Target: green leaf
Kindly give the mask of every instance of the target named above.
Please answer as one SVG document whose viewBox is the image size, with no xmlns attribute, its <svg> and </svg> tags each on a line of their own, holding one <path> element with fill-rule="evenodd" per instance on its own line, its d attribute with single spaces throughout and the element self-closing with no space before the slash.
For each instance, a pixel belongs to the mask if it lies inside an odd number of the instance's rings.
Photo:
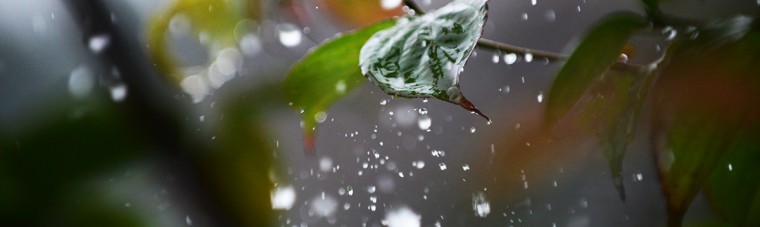
<svg viewBox="0 0 760 227">
<path fill-rule="evenodd" d="M 740 226 L 756 226 L 760 225 L 758 217 L 760 210 L 760 182 L 757 175 L 760 171 L 760 128 L 758 124 L 747 127 L 744 131 L 735 136 L 722 161 L 717 166 L 706 183 L 705 189 L 707 197 L 719 214 L 731 223 Z"/>
<path fill-rule="evenodd" d="M 324 112 L 335 102 L 366 81 L 361 75 L 359 67 L 359 49 L 372 35 L 381 30 L 386 29 L 394 25 L 395 21 L 387 20 L 354 32 L 346 34 L 325 43 L 309 53 L 306 57 L 292 67 L 287 76 L 285 83 L 285 92 L 290 103 L 302 113 L 304 133 L 304 146 L 307 151 L 314 151 L 314 131 L 319 117 L 324 116 Z"/>
<path fill-rule="evenodd" d="M 557 123 L 575 104 L 589 87 L 597 81 L 610 67 L 614 65 L 620 54 L 623 47 L 633 32 L 645 26 L 645 22 L 641 16 L 636 14 L 624 12 L 611 15 L 592 28 L 567 61 L 557 76 L 548 96 L 545 123 L 546 127 L 550 127 Z"/>
<path fill-rule="evenodd" d="M 710 192 L 709 200 L 726 219 L 736 224 L 747 223 L 757 223 L 758 209 L 756 195 L 759 178 L 753 177 L 743 182 L 742 171 L 753 171 L 744 162 L 757 158 L 757 133 L 760 129 L 760 106 L 756 105 L 760 97 L 760 46 L 760 31 L 754 30 L 755 22 L 745 16 L 718 22 L 687 35 L 692 38 L 676 43 L 669 63 L 662 71 L 655 94 L 657 119 L 654 129 L 656 156 L 664 192 L 667 197 L 670 226 L 679 226 L 685 213 L 694 198 L 706 185 Z M 734 162 L 737 166 L 734 173 L 720 173 Z"/>
<path fill-rule="evenodd" d="M 487 12 L 487 0 L 460 0 L 451 3 L 437 10 L 418 17 L 412 16 L 401 19 L 397 25 L 392 28 L 376 33 L 361 49 L 360 65 L 363 75 L 388 94 L 410 98 L 436 98 L 459 105 L 470 111 L 474 111 L 487 119 L 478 109 L 463 96 L 459 88 L 459 76 L 463 69 L 481 34 Z"/>
<path fill-rule="evenodd" d="M 649 88 L 649 83 L 654 75 L 643 72 L 630 72 L 611 69 L 604 74 L 600 81 L 593 85 L 589 92 L 592 97 L 590 102 L 586 105 L 580 120 L 582 126 L 598 137 L 603 152 L 608 160 L 614 184 L 620 195 L 621 199 L 625 200 L 625 191 L 623 186 L 622 171 L 623 159 L 628 145 L 633 141 L 636 128 L 636 123 Z"/>
</svg>

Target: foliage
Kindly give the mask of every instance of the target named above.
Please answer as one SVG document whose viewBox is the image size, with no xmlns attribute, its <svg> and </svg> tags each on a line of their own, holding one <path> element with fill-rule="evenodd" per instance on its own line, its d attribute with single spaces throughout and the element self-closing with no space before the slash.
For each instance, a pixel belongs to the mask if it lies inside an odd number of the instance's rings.
<svg viewBox="0 0 760 227">
<path fill-rule="evenodd" d="M 755 19 L 744 17 L 709 23 L 685 20 L 664 14 L 659 8 L 659 0 L 644 0 L 646 17 L 630 13 L 616 13 L 602 19 L 587 33 L 560 70 L 549 94 L 544 123 L 548 131 L 563 121 L 577 120 L 581 127 L 598 138 L 601 148 L 609 162 L 615 185 L 625 199 L 621 176 L 623 159 L 627 147 L 634 139 L 639 118 L 647 100 L 655 100 L 653 110 L 653 153 L 658 163 L 664 192 L 667 196 L 671 226 L 680 226 L 682 216 L 698 192 L 706 187 L 711 204 L 732 224 L 751 226 L 756 223 L 759 210 L 756 196 L 758 181 L 749 177 L 754 171 L 747 160 L 756 160 L 760 141 L 757 137 L 758 111 L 752 100 L 760 100 L 756 65 L 760 64 L 757 34 L 759 30 Z M 438 19 L 458 4 L 465 5 L 474 1 L 455 1 L 449 5 L 423 16 L 405 18 L 395 27 L 376 33 L 361 50 L 360 66 L 363 74 L 388 94 L 413 98 L 434 97 L 459 104 L 447 90 L 458 83 L 459 67 L 446 67 L 439 61 L 444 60 L 461 67 L 477 42 L 471 39 L 481 33 L 479 26 L 462 26 L 472 36 L 450 37 L 444 32 L 457 29 L 444 29 L 445 20 Z M 661 33 L 684 34 L 673 37 L 661 36 L 669 42 L 662 57 L 647 65 L 630 64 L 626 50 L 634 50 L 627 40 L 638 34 L 652 34 Z M 454 14 L 475 21 L 486 13 L 467 16 L 472 10 L 463 10 Z M 453 40 L 460 48 L 442 50 L 446 45 L 436 41 L 443 39 Z M 742 198 L 730 198 L 736 191 Z M 319 57 L 313 52 L 306 59 Z"/>
</svg>

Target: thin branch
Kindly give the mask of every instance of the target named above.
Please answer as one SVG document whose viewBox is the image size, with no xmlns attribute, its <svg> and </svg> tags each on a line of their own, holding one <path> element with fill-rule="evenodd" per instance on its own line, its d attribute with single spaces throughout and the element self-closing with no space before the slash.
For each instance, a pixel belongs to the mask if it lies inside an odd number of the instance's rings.
<svg viewBox="0 0 760 227">
<path fill-rule="evenodd" d="M 507 53 L 512 53 L 524 55 L 529 54 L 535 57 L 547 59 L 549 61 L 560 61 L 567 60 L 570 56 L 565 54 L 552 52 L 550 51 L 538 50 L 517 46 L 499 42 L 481 37 L 477 42 L 477 47 L 500 51 Z M 636 72 L 642 72 L 648 70 L 648 67 L 640 65 L 630 64 L 622 62 L 617 62 L 613 65 L 613 69 Z M 404 0 L 404 5 L 410 9 L 414 10 L 416 14 L 425 14 L 425 11 L 420 8 L 413 0 Z"/>
<path fill-rule="evenodd" d="M 521 47 L 499 42 L 484 38 L 480 38 L 477 43 L 477 46 L 483 48 L 496 50 L 509 53 L 523 54 L 530 54 L 536 57 L 545 58 L 550 61 L 554 61 L 563 60 L 567 59 L 569 56 L 562 54 L 546 51 L 541 50 L 537 50 Z"/>
</svg>

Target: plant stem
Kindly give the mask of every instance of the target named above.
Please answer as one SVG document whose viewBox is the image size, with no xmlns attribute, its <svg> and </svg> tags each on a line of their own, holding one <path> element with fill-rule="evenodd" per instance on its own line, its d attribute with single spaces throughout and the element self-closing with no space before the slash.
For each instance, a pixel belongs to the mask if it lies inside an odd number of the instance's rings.
<svg viewBox="0 0 760 227">
<path fill-rule="evenodd" d="M 480 38 L 477 43 L 478 47 L 500 51 L 508 53 L 513 53 L 525 55 L 526 54 L 530 54 L 536 57 L 541 58 L 545 58 L 550 61 L 555 61 L 567 59 L 568 57 L 567 55 L 546 51 L 540 50 L 536 50 L 522 47 L 499 42 L 492 40 L 484 38 Z M 425 11 L 418 6 L 413 0 L 404 0 L 404 4 L 410 9 L 415 11 L 416 14 L 425 14 Z"/>
<path fill-rule="evenodd" d="M 524 55 L 529 54 L 533 56 L 533 57 L 544 58 L 551 62 L 558 61 L 567 60 L 570 55 L 541 50 L 537 50 L 503 43 L 481 37 L 477 42 L 477 47 L 495 50 L 507 53 L 512 53 Z M 612 68 L 619 70 L 637 72 L 641 72 L 648 70 L 646 66 L 631 64 L 620 62 L 616 62 Z M 418 6 L 413 0 L 404 0 L 404 5 L 410 9 L 415 11 L 415 14 L 425 14 L 425 11 Z"/>
<path fill-rule="evenodd" d="M 540 57 L 548 59 L 550 61 L 564 60 L 569 57 L 566 55 L 547 51 L 539 50 L 535 50 L 531 49 L 508 44 L 499 42 L 484 38 L 480 38 L 477 42 L 477 46 L 483 48 L 491 49 L 505 52 L 509 53 L 526 54 L 530 54 L 536 57 Z"/>
</svg>

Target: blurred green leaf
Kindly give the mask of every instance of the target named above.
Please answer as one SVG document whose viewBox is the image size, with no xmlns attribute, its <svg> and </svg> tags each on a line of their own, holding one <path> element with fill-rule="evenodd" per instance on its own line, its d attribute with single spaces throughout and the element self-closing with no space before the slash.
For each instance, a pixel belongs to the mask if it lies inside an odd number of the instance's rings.
<svg viewBox="0 0 760 227">
<path fill-rule="evenodd" d="M 646 25 L 645 20 L 639 15 L 626 12 L 622 12 L 609 16 L 593 27 L 572 54 L 556 77 L 548 97 L 545 121 L 546 127 L 550 127 L 557 123 L 575 104 L 592 84 L 596 82 L 608 69 L 614 65 L 620 54 L 622 49 L 634 31 L 640 29 Z"/>
<path fill-rule="evenodd" d="M 404 18 L 401 22 L 392 28 L 379 32 L 372 36 L 362 48 L 359 62 L 363 74 L 386 93 L 398 96 L 412 98 L 435 98 L 459 105 L 470 111 L 476 112 L 488 120 L 475 106 L 464 97 L 459 88 L 459 76 L 462 71 L 482 32 L 487 12 L 487 0 L 470 0 L 468 1 L 454 1 L 441 8 L 418 17 L 412 16 Z"/>
<path fill-rule="evenodd" d="M 237 94 L 220 105 L 220 114 L 224 114 L 215 130 L 212 152 L 196 154 L 205 181 L 216 197 L 223 205 L 224 212 L 235 218 L 228 221 L 241 221 L 233 224 L 241 226 L 275 226 L 275 214 L 272 208 L 270 192 L 273 188 L 272 176 L 279 172 L 279 166 L 273 156 L 276 151 L 273 145 L 273 140 L 269 140 L 262 123 L 261 112 L 272 108 L 273 100 L 281 101 L 280 97 L 276 95 L 282 93 L 280 83 L 250 90 L 242 94 Z"/>
<path fill-rule="evenodd" d="M 632 72 L 615 70 L 611 69 L 604 73 L 603 77 L 589 89 L 591 100 L 584 108 L 580 121 L 581 125 L 599 138 L 602 150 L 608 161 L 613 179 L 613 183 L 620 194 L 621 199 L 625 200 L 625 191 L 623 186 L 622 171 L 623 159 L 628 145 L 633 141 L 636 128 L 636 124 L 640 111 L 648 92 L 649 83 L 654 74 L 642 72 Z"/>
<path fill-rule="evenodd" d="M 760 129 L 760 125 L 756 124 L 748 127 L 743 131 L 738 133 L 733 139 L 722 161 L 717 166 L 708 180 L 705 187 L 706 194 L 713 206 L 721 216 L 728 220 L 729 222 L 738 226 L 756 226 L 760 225 L 758 218 L 760 210 L 752 210 L 755 209 L 760 209 L 760 194 L 760 182 L 757 175 L 760 171 Z"/>
<path fill-rule="evenodd" d="M 38 217 L 53 213 L 53 208 L 61 205 L 61 199 L 69 192 L 78 187 L 89 178 L 127 163 L 145 152 L 145 145 L 142 137 L 137 135 L 129 122 L 124 121 L 124 116 L 109 99 L 89 98 L 81 102 L 71 102 L 65 101 L 49 107 L 46 119 L 41 119 L 38 125 L 24 132 L 4 134 L 0 131 L 0 184 L 3 188 L 0 192 L 0 220 L 5 220 L 9 222 L 32 223 L 44 221 Z"/>
<path fill-rule="evenodd" d="M 246 17 L 255 19 L 259 17 L 259 0 L 176 0 L 166 9 L 151 20 L 148 29 L 148 39 L 149 53 L 157 68 L 173 82 L 178 85 L 185 76 L 179 70 L 171 49 L 167 42 L 171 36 L 167 36 L 173 22 L 180 32 L 184 26 L 188 26 L 190 37 L 197 37 L 205 45 L 209 46 L 209 55 L 211 59 L 215 59 L 218 52 L 227 47 L 235 47 L 237 43 L 236 30 L 236 25 Z M 247 10 L 241 10 L 243 4 L 248 4 Z M 243 25 L 237 29 L 245 29 Z"/>
<path fill-rule="evenodd" d="M 662 183 L 668 201 L 669 221 L 670 226 L 680 226 L 683 215 L 696 195 L 705 185 L 713 192 L 710 201 L 719 211 L 737 213 L 725 214 L 725 218 L 737 224 L 743 223 L 742 218 L 756 217 L 758 210 L 748 203 L 755 200 L 756 186 L 760 178 L 755 178 L 740 183 L 742 171 L 752 171 L 747 167 L 734 170 L 736 175 L 724 180 L 720 170 L 727 168 L 727 162 L 737 161 L 737 165 L 743 166 L 744 160 L 757 157 L 757 134 L 760 123 L 760 106 L 756 105 L 760 97 L 760 49 L 760 34 L 754 21 L 744 16 L 717 22 L 688 34 L 691 38 L 675 43 L 670 62 L 662 71 L 655 94 L 657 119 L 654 129 L 656 155 Z M 737 200 L 736 196 L 741 196 L 742 203 L 731 202 Z M 717 184 L 707 185 L 709 179 Z"/>
<path fill-rule="evenodd" d="M 309 151 L 314 150 L 314 131 L 319 117 L 335 102 L 366 81 L 361 75 L 359 64 L 359 51 L 361 47 L 372 35 L 381 30 L 386 29 L 394 25 L 395 21 L 388 20 L 341 36 L 325 43 L 318 47 L 293 66 L 288 73 L 285 83 L 285 90 L 288 100 L 292 106 L 302 112 L 304 133 L 304 148 Z"/>
</svg>

